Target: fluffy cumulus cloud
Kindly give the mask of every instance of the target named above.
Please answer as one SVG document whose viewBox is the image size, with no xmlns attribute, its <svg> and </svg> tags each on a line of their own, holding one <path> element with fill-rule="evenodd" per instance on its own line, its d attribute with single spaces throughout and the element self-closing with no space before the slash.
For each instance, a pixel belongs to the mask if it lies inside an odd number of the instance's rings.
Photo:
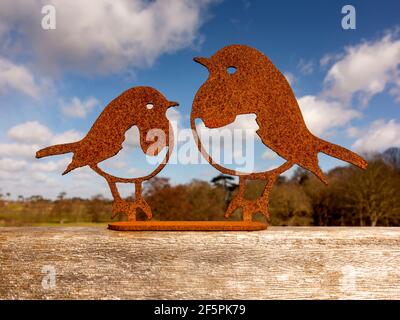
<svg viewBox="0 0 400 320">
<path fill-rule="evenodd" d="M 21 33 L 16 33 L 23 41 L 18 41 L 19 45 L 23 44 L 22 48 L 17 45 L 11 47 L 14 52 L 19 50 L 32 53 L 34 60 L 39 63 L 41 68 L 53 69 L 66 68 L 93 73 L 110 72 L 116 72 L 126 67 L 140 67 L 152 64 L 156 58 L 165 53 L 169 53 L 195 44 L 199 38 L 199 29 L 204 21 L 204 13 L 212 0 L 185 0 L 158 0 L 154 1 L 136 0 L 87 0 L 78 2 L 74 1 L 52 0 L 47 1 L 37 0 L 3 0 L 1 5 L 0 20 L 4 21 L 3 31 L 0 35 L 4 39 L 10 39 L 10 34 L 17 30 Z M 42 16 L 41 9 L 44 4 L 54 5 L 56 12 L 56 30 L 46 30 L 40 29 Z"/>
<path fill-rule="evenodd" d="M 82 134 L 74 130 L 71 130 L 60 133 L 55 133 L 45 126 L 36 121 L 30 121 L 16 125 L 8 130 L 7 135 L 9 141 L 0 143 L 0 159 L 13 159 L 16 161 L 19 159 L 30 161 L 34 160 L 36 152 L 42 147 L 49 145 L 76 141 L 82 138 Z M 65 163 L 65 159 L 64 162 L 58 162 L 56 163 L 51 161 L 39 166 L 35 165 L 35 169 L 47 172 L 54 171 Z M 4 163 L 0 170 L 6 170 Z"/>
<path fill-rule="evenodd" d="M 393 95 L 396 100 L 400 102 L 400 42 L 397 31 L 390 31 L 378 40 L 366 42 L 346 47 L 343 52 L 335 54 L 326 54 L 320 60 L 320 67 L 329 67 L 324 80 L 324 91 L 317 95 L 309 95 L 297 98 L 307 125 L 314 134 L 319 135 L 328 134 L 336 128 L 347 128 L 353 119 L 360 118 L 362 114 L 352 104 L 354 96 L 359 98 L 362 105 L 366 105 L 373 96 L 386 90 Z M 313 62 L 302 59 L 297 66 L 303 74 L 310 74 L 313 70 Z M 350 137 L 354 138 L 357 128 L 351 127 L 348 131 Z M 286 78 L 292 83 L 292 74 L 286 73 Z M 372 125 L 370 130 L 377 129 L 376 125 Z"/>
<path fill-rule="evenodd" d="M 85 118 L 88 113 L 92 111 L 95 107 L 99 105 L 99 101 L 95 98 L 94 97 L 90 97 L 82 102 L 78 97 L 73 97 L 70 102 L 66 103 L 63 104 L 61 108 L 64 115 L 68 117 L 75 118 Z"/>
<path fill-rule="evenodd" d="M 79 140 L 82 136 L 79 132 L 72 130 L 56 133 L 37 121 L 31 121 L 16 125 L 7 131 L 7 141 L 0 143 L 0 179 L 2 182 L 1 192 L 9 192 L 15 197 L 20 194 L 25 196 L 29 196 L 33 194 L 41 194 L 50 197 L 54 197 L 62 190 L 67 191 L 69 195 L 80 196 L 90 196 L 101 191 L 107 190 L 105 186 L 99 188 L 98 192 L 94 189 L 99 186 L 104 182 L 95 175 L 82 175 L 83 179 L 78 179 L 75 173 L 66 178 L 62 183 L 57 178 L 71 160 L 71 155 L 63 155 L 53 158 L 36 160 L 35 157 L 36 151 L 43 147 L 53 144 L 69 142 Z"/>
<path fill-rule="evenodd" d="M 350 123 L 350 121 L 361 116 L 361 112 L 350 108 L 346 108 L 344 105 L 337 101 L 330 101 L 319 97 L 309 95 L 299 98 L 298 100 L 305 122 L 312 133 L 319 136 L 327 133 L 334 128 L 344 127 Z"/>
<path fill-rule="evenodd" d="M 52 138 L 53 135 L 50 129 L 36 121 L 30 121 L 17 125 L 8 130 L 7 136 L 16 142 L 31 143 L 40 143 L 48 141 Z"/>
<path fill-rule="evenodd" d="M 37 145 L 26 144 L 22 143 L 0 143 L 0 157 L 14 157 L 31 158 L 33 157 L 38 149 Z"/>
<path fill-rule="evenodd" d="M 58 134 L 53 133 L 50 129 L 36 121 L 30 121 L 17 125 L 9 129 L 7 133 L 8 137 L 15 142 L 27 145 L 36 145 L 36 146 L 44 144 L 57 144 L 69 142 L 79 140 L 82 136 L 80 133 L 74 130 L 65 131 L 65 132 Z M 0 151 L 1 154 L 1 148 Z"/>
<path fill-rule="evenodd" d="M 400 40 L 396 38 L 395 32 L 390 32 L 380 39 L 376 41 L 366 42 L 353 46 L 347 47 L 342 57 L 331 66 L 324 81 L 326 88 L 326 94 L 346 102 L 350 102 L 355 93 L 359 97 L 362 104 L 366 105 L 373 96 L 384 91 L 389 86 L 391 86 L 390 92 L 394 95 L 397 100 L 400 100 L 400 75 L 399 71 L 400 59 Z M 328 63 L 329 58 L 325 58 L 323 62 Z"/>
<path fill-rule="evenodd" d="M 352 133 L 358 137 L 354 143 L 352 147 L 356 150 L 363 153 L 368 153 L 381 152 L 391 147 L 400 147 L 400 123 L 394 119 L 387 121 L 382 119 L 378 119 L 365 129 L 359 129 Z"/>
<path fill-rule="evenodd" d="M 38 82 L 34 77 L 32 73 L 26 66 L 14 63 L 11 61 L 3 57 L 0 57 L 0 94 L 8 93 L 9 91 L 13 91 L 29 96 L 33 98 L 38 98 L 39 94 L 42 89 L 40 84 Z"/>
<path fill-rule="evenodd" d="M 395 100 L 400 102 L 400 41 L 398 37 L 398 32 L 392 31 L 375 41 L 367 41 L 351 46 L 346 47 L 343 52 L 335 54 L 327 54 L 320 59 L 320 66 L 328 69 L 324 82 L 324 89 L 322 93 L 315 96 L 311 95 L 300 97 L 298 101 L 307 125 L 314 134 L 321 136 L 334 132 L 338 127 L 346 130 L 348 137 L 354 139 L 353 148 L 359 152 L 378 152 L 393 146 L 399 146 L 400 136 L 399 124 L 394 119 L 389 121 L 378 120 L 363 128 L 351 126 L 351 121 L 362 117 L 363 108 L 357 109 L 354 105 L 354 101 L 360 101 L 362 106 L 366 106 L 374 95 L 381 93 L 385 91 L 394 96 Z"/>
</svg>

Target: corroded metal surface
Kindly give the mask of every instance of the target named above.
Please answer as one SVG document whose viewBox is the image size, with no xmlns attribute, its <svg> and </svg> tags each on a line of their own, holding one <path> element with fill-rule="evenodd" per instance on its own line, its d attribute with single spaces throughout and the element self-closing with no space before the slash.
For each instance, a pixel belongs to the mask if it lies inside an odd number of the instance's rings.
<svg viewBox="0 0 400 320">
<path fill-rule="evenodd" d="M 377 227 L 373 228 L 299 227 L 271 228 L 267 231 L 247 232 L 129 232 L 108 231 L 104 227 L 86 228 L 67 227 L 21 228 L 0 228 L 0 299 L 400 299 L 400 228 Z M 54 288 L 42 286 L 50 266 L 55 272 Z"/>
<path fill-rule="evenodd" d="M 179 105 L 178 103 L 169 101 L 156 89 L 149 87 L 134 87 L 126 91 L 110 102 L 97 119 L 87 134 L 81 141 L 51 146 L 38 151 L 35 156 L 39 158 L 73 152 L 73 158 L 63 174 L 80 167 L 88 166 L 106 179 L 114 199 L 113 208 L 113 217 L 119 213 L 125 213 L 129 220 L 136 220 L 137 209 L 142 209 L 150 220 L 152 216 L 151 209 L 141 195 L 141 183 L 159 173 L 167 163 L 173 149 L 173 133 L 166 115 L 166 111 L 170 107 Z M 108 174 L 98 167 L 98 163 L 114 156 L 122 149 L 126 131 L 135 125 L 139 128 L 141 149 L 148 155 L 156 155 L 167 146 L 168 150 L 165 158 L 159 166 L 149 175 L 137 178 L 121 178 Z M 122 200 L 115 183 L 135 183 L 135 201 L 131 202 Z"/>
<path fill-rule="evenodd" d="M 242 45 L 231 45 L 221 49 L 210 58 L 193 58 L 209 69 L 209 77 L 199 90 L 194 98 L 191 115 L 191 124 L 197 146 L 205 158 L 216 168 L 224 173 L 239 176 L 239 191 L 228 206 L 225 217 L 229 217 L 236 209 L 241 208 L 243 213 L 243 226 L 248 225 L 250 229 L 253 214 L 260 212 L 269 218 L 268 207 L 269 195 L 277 176 L 296 164 L 312 172 L 322 181 L 326 183 L 324 175 L 318 164 L 318 153 L 321 152 L 366 169 L 367 163 L 362 157 L 340 146 L 323 140 L 313 135 L 306 126 L 296 99 L 287 80 L 265 55 L 253 48 Z M 173 149 L 173 137 L 169 123 L 165 115 L 166 109 L 178 103 L 168 101 L 161 93 L 151 87 L 136 87 L 126 91 L 107 106 L 87 134 L 81 141 L 48 147 L 37 152 L 37 158 L 71 152 L 74 153 L 72 161 L 63 174 L 82 166 L 88 166 L 107 180 L 114 199 L 113 208 L 113 215 L 122 212 L 128 215 L 132 230 L 143 230 L 142 223 L 135 224 L 137 209 L 142 209 L 150 220 L 152 216 L 151 209 L 141 195 L 141 183 L 159 173 L 168 161 Z M 241 114 L 255 114 L 259 128 L 257 132 L 263 143 L 287 161 L 279 167 L 273 170 L 248 174 L 228 169 L 214 162 L 203 147 L 197 134 L 195 120 L 200 117 L 208 128 L 222 127 L 234 122 L 236 117 Z M 150 175 L 138 178 L 120 178 L 109 174 L 98 167 L 98 163 L 115 155 L 121 150 L 126 130 L 137 124 L 140 134 L 140 144 L 143 151 L 151 155 L 156 155 L 165 147 L 169 147 L 164 160 Z M 260 198 L 256 200 L 244 199 L 246 179 L 257 179 L 268 180 Z M 127 202 L 121 198 L 116 186 L 116 182 L 135 183 L 135 201 Z M 222 223 L 199 223 L 206 230 L 213 230 Z M 155 129 L 164 134 L 149 139 L 149 135 Z M 184 230 L 183 225 L 173 221 L 176 230 Z M 234 73 L 227 72 L 232 67 L 236 69 Z M 147 225 L 152 230 L 157 228 Z M 153 148 L 156 141 L 157 147 Z"/>
<path fill-rule="evenodd" d="M 340 146 L 321 139 L 315 136 L 308 130 L 293 92 L 288 82 L 282 74 L 264 54 L 253 48 L 243 45 L 230 45 L 221 49 L 209 58 L 194 58 L 195 61 L 205 66 L 209 72 L 209 77 L 197 92 L 193 102 L 191 116 L 191 124 L 199 150 L 208 161 L 217 169 L 226 174 L 236 175 L 240 176 L 239 191 L 228 207 L 226 217 L 230 216 L 236 208 L 242 208 L 244 220 L 251 220 L 252 214 L 258 212 L 262 213 L 268 218 L 268 203 L 269 193 L 278 175 L 296 164 L 312 172 L 323 182 L 327 183 L 325 176 L 319 166 L 317 156 L 319 152 L 332 156 L 362 168 L 367 168 L 367 162 L 360 156 Z M 273 170 L 248 174 L 228 169 L 214 162 L 202 145 L 197 134 L 195 120 L 200 118 L 208 128 L 222 127 L 234 122 L 236 117 L 242 114 L 255 114 L 259 128 L 257 132 L 263 143 L 287 161 L 279 167 Z M 261 197 L 255 201 L 251 201 L 244 198 L 245 179 L 259 179 L 268 181 Z M 227 72 L 229 68 L 235 68 L 235 73 Z"/>
<path fill-rule="evenodd" d="M 136 221 L 135 223 L 129 222 L 116 222 L 109 225 L 109 229 L 113 230 L 126 231 L 197 231 L 257 231 L 266 229 L 267 227 L 266 223 L 253 221 Z"/>
</svg>

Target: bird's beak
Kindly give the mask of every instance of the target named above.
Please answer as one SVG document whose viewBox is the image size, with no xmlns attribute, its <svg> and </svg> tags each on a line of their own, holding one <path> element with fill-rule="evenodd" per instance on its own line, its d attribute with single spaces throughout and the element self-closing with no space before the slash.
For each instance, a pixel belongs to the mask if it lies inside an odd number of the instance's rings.
<svg viewBox="0 0 400 320">
<path fill-rule="evenodd" d="M 179 103 L 174 101 L 169 101 L 168 104 L 168 109 L 170 107 L 174 107 L 179 106 Z"/>
<path fill-rule="evenodd" d="M 201 57 L 196 57 L 192 59 L 194 60 L 194 61 L 204 66 L 208 69 L 210 69 L 211 64 L 212 64 L 210 59 L 209 58 Z"/>
</svg>

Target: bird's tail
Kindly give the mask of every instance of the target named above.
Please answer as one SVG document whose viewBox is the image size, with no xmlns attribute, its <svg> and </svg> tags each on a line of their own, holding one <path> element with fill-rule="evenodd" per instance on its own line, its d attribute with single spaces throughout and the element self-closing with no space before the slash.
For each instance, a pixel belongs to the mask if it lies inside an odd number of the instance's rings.
<svg viewBox="0 0 400 320">
<path fill-rule="evenodd" d="M 360 168 L 365 169 L 366 169 L 368 164 L 367 161 L 357 154 L 345 148 L 335 144 L 325 141 L 321 139 L 317 138 L 318 140 L 319 147 L 318 151 L 324 153 L 328 155 L 347 162 L 352 164 Z"/>
<path fill-rule="evenodd" d="M 65 154 L 66 153 L 74 152 L 78 144 L 78 142 L 73 142 L 75 143 L 60 144 L 47 147 L 36 152 L 36 158 L 40 158 L 49 156 Z"/>
</svg>

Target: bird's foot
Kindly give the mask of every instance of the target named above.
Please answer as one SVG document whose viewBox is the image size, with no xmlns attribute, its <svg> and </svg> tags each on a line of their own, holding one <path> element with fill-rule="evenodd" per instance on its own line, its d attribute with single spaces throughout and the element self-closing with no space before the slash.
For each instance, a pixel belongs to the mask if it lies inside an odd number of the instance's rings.
<svg viewBox="0 0 400 320">
<path fill-rule="evenodd" d="M 244 198 L 240 195 L 236 195 L 231 201 L 225 214 L 225 218 L 229 218 L 233 213 L 237 209 L 242 208 L 243 221 L 252 222 L 252 216 L 257 213 L 260 213 L 265 216 L 267 220 L 269 219 L 268 202 L 268 198 L 264 196 L 258 199 L 254 200 L 249 200 Z"/>
<path fill-rule="evenodd" d="M 118 213 L 122 213 L 127 215 L 129 221 L 136 221 L 137 209 L 141 209 L 146 215 L 149 221 L 150 220 L 152 219 L 152 213 L 151 209 L 149 205 L 143 198 L 140 198 L 134 201 L 128 201 L 121 199 L 114 200 L 112 207 L 112 218 L 114 218 Z"/>
<path fill-rule="evenodd" d="M 230 202 L 224 216 L 226 219 L 231 217 L 234 211 L 235 211 L 238 209 L 242 208 L 244 200 L 241 195 L 237 195 L 233 197 L 233 198 Z"/>
</svg>

